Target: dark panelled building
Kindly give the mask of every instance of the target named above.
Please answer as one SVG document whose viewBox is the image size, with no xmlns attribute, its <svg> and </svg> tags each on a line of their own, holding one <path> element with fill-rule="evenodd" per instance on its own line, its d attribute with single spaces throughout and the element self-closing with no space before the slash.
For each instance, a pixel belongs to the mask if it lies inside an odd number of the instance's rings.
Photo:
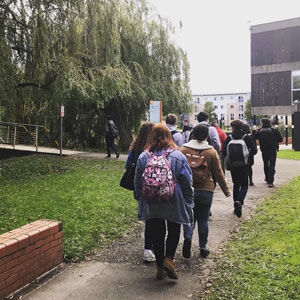
<svg viewBox="0 0 300 300">
<path fill-rule="evenodd" d="M 300 100 L 300 18 L 286 20 L 253 26 L 251 28 L 251 104 L 254 115 L 294 115 L 295 124 L 295 131 L 299 133 L 294 135 L 295 139 L 300 138 L 300 125 L 298 129 L 298 120 L 300 123 L 300 111 L 298 111 Z"/>
</svg>

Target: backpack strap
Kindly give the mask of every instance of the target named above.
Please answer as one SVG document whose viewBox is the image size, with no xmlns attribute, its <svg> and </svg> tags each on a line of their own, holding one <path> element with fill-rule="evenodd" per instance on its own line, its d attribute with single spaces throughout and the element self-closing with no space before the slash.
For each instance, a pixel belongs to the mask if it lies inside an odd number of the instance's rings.
<svg viewBox="0 0 300 300">
<path fill-rule="evenodd" d="M 162 154 L 163 157 L 167 157 L 170 153 L 174 151 L 174 149 L 170 147 Z"/>
</svg>

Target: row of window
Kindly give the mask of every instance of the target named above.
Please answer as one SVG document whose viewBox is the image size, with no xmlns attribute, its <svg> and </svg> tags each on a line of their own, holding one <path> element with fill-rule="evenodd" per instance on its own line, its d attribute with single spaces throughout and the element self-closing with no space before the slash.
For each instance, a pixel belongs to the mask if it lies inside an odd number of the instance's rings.
<svg viewBox="0 0 300 300">
<path fill-rule="evenodd" d="M 242 114 L 238 114 L 238 119 L 240 120 L 244 120 L 244 115 Z M 235 120 L 235 116 L 234 113 L 231 113 L 230 116 L 230 120 L 232 120 L 230 121 Z M 223 114 L 221 114 L 221 120 L 225 120 L 225 115 Z M 196 113 L 194 117 L 195 121 L 197 121 L 197 115 Z"/>
<path fill-rule="evenodd" d="M 196 104 L 200 104 L 200 98 L 198 97 L 194 99 L 194 103 Z M 243 96 L 238 96 L 238 102 L 244 102 L 244 100 Z M 204 102 L 207 102 L 209 100 L 208 97 L 204 97 Z M 218 99 L 218 97 L 214 97 L 214 99 L 212 100 L 217 101 Z M 224 100 L 224 97 L 222 96 L 220 96 L 220 100 Z M 231 101 L 233 98 L 233 96 L 230 96 Z"/>
<path fill-rule="evenodd" d="M 244 106 L 243 105 L 239 105 L 238 111 L 239 110 L 241 112 L 245 111 L 244 110 Z M 200 112 L 200 108 L 197 106 L 195 106 L 195 112 Z M 220 109 L 224 109 L 224 105 L 222 105 L 221 104 Z M 230 105 L 230 109 L 233 109 L 234 107 L 234 105 Z M 214 109 L 218 109 L 218 106 L 216 105 L 215 104 Z"/>
</svg>

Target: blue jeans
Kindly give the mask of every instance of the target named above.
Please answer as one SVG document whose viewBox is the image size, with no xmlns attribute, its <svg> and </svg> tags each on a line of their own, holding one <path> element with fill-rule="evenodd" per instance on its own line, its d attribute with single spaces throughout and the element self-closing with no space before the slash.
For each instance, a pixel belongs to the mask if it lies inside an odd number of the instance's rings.
<svg viewBox="0 0 300 300">
<path fill-rule="evenodd" d="M 194 195 L 194 224 L 191 226 L 187 225 L 183 225 L 184 234 L 184 238 L 192 239 L 193 235 L 193 231 L 195 227 L 196 221 L 198 225 L 199 243 L 199 248 L 206 248 L 208 236 L 209 229 L 208 222 L 210 211 L 213 199 L 213 192 L 211 191 L 195 190 Z"/>
</svg>

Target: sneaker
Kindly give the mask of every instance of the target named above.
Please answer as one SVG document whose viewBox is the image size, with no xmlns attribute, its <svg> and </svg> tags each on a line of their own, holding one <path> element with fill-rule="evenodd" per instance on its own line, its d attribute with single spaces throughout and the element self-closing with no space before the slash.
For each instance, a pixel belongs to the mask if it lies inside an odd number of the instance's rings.
<svg viewBox="0 0 300 300">
<path fill-rule="evenodd" d="M 209 249 L 205 248 L 201 248 L 200 251 L 200 255 L 202 258 L 206 258 L 209 254 L 210 253 Z"/>
<path fill-rule="evenodd" d="M 175 269 L 173 260 L 171 258 L 167 257 L 165 257 L 163 263 L 163 268 L 167 273 L 167 274 L 170 279 L 174 279 L 176 280 L 178 279 L 178 275 Z"/>
<path fill-rule="evenodd" d="M 251 181 L 249 185 L 251 186 L 254 186 L 254 183 L 252 182 Z"/>
<path fill-rule="evenodd" d="M 273 188 L 274 188 L 274 184 L 273 183 L 269 183 L 268 186 L 268 187 Z"/>
<path fill-rule="evenodd" d="M 189 257 L 190 259 L 191 253 L 191 240 L 187 238 L 185 239 L 184 240 L 182 251 L 182 253 L 183 257 L 188 259 Z"/>
<path fill-rule="evenodd" d="M 116 155 L 117 160 L 118 159 L 120 155 L 120 153 L 119 151 Z"/>
<path fill-rule="evenodd" d="M 105 156 L 106 159 L 111 158 L 111 156 L 107 156 L 109 155 Z"/>
<path fill-rule="evenodd" d="M 154 254 L 152 250 L 145 249 L 144 252 L 143 256 L 143 260 L 147 262 L 154 262 L 156 259 Z"/>
<path fill-rule="evenodd" d="M 264 181 L 267 182 L 268 182 L 267 178 L 265 178 Z"/>
<path fill-rule="evenodd" d="M 156 279 L 157 278 L 159 280 L 163 280 L 166 276 L 167 273 L 166 272 L 162 267 L 157 267 Z"/>
<path fill-rule="evenodd" d="M 237 217 L 241 217 L 242 213 L 242 206 L 240 202 L 239 201 L 235 201 L 234 204 L 234 213 Z"/>
</svg>

